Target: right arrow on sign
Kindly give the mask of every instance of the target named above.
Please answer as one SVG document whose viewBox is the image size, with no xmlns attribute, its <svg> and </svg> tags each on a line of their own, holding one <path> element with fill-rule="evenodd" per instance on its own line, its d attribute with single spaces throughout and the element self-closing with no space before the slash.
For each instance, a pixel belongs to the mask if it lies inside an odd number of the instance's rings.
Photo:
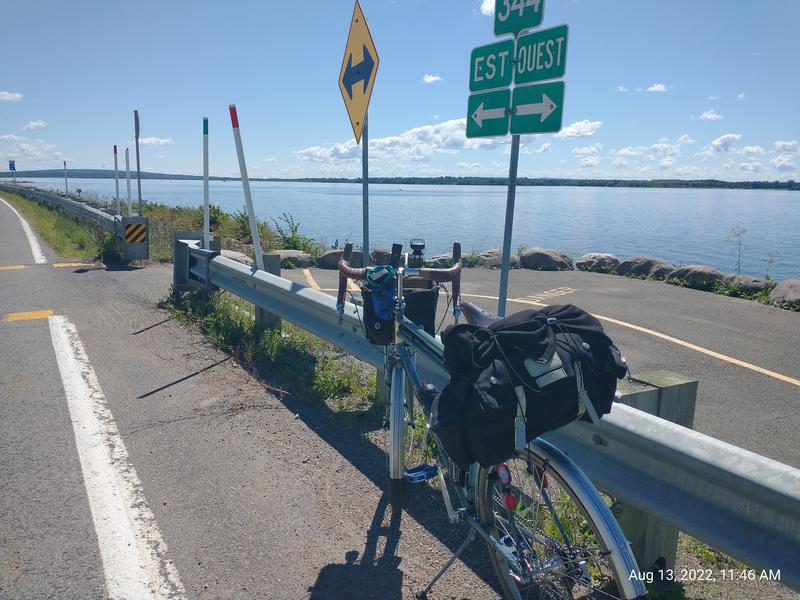
<svg viewBox="0 0 800 600">
<path fill-rule="evenodd" d="M 522 104 L 517 106 L 516 113 L 519 116 L 527 116 L 539 114 L 541 115 L 541 122 L 543 122 L 559 107 L 544 93 L 540 103 Z"/>
<path fill-rule="evenodd" d="M 502 107 L 501 108 L 487 109 L 484 108 L 484 102 L 480 104 L 472 115 L 473 119 L 479 127 L 483 128 L 483 120 L 489 120 L 503 118 L 506 116 L 506 108 Z"/>
</svg>

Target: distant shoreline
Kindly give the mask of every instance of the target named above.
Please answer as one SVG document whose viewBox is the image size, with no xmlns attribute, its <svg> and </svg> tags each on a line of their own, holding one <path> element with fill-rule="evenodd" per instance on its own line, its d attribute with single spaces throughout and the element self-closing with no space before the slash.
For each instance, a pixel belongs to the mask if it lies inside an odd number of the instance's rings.
<svg viewBox="0 0 800 600">
<path fill-rule="evenodd" d="M 520 187 L 601 187 L 645 188 L 691 189 L 762 189 L 800 191 L 800 182 L 790 181 L 747 181 L 733 182 L 718 180 L 686 180 L 674 179 L 652 180 L 532 178 L 520 177 L 517 182 Z M 445 177 L 378 177 L 370 178 L 370 182 L 376 184 L 403 185 L 440 185 L 507 186 L 507 178 L 499 177 Z M 267 182 L 318 183 L 344 183 L 357 184 L 361 183 L 361 178 L 251 178 L 251 181 Z M 79 179 L 114 179 L 114 172 L 110 170 L 90 170 L 74 169 L 68 171 L 68 177 Z M 63 178 L 64 170 L 17 171 L 17 179 L 56 178 Z M 202 176 L 142 172 L 142 179 L 153 180 L 202 180 Z M 237 177 L 211 177 L 211 181 L 240 181 Z M 0 179 L 11 179 L 11 173 L 0 173 Z"/>
</svg>

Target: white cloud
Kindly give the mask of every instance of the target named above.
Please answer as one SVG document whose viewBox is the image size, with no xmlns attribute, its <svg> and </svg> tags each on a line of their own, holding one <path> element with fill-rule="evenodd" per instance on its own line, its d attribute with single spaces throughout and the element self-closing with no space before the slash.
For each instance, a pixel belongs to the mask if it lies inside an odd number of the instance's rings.
<svg viewBox="0 0 800 600">
<path fill-rule="evenodd" d="M 709 95 L 708 100 L 713 101 L 721 100 L 721 97 L 717 96 L 710 96 Z"/>
<path fill-rule="evenodd" d="M 456 154 L 462 150 L 487 149 L 496 148 L 508 142 L 502 138 L 484 138 L 470 139 L 466 138 L 466 118 L 461 118 L 430 125 L 426 125 L 408 130 L 397 135 L 370 140 L 370 158 L 391 162 L 425 161 L 434 155 L 449 154 Z M 335 161 L 340 162 L 355 161 L 359 159 L 362 151 L 352 138 L 343 143 L 309 147 L 294 152 L 295 156 L 301 160 L 327 163 Z"/>
<path fill-rule="evenodd" d="M 139 144 L 147 146 L 164 146 L 173 144 L 174 142 L 172 138 L 145 137 L 147 138 L 139 138 Z"/>
<path fill-rule="evenodd" d="M 711 148 L 711 146 L 706 146 L 701 149 L 701 150 L 694 154 L 694 157 L 710 157 L 714 156 L 714 154 Z"/>
<path fill-rule="evenodd" d="M 19 142 L 24 141 L 28 138 L 26 138 L 12 134 L 7 134 L 0 136 L 0 142 Z"/>
<path fill-rule="evenodd" d="M 617 87 L 617 91 L 621 93 L 625 93 L 629 91 L 628 88 L 625 87 L 621 85 L 620 85 L 618 86 Z"/>
<path fill-rule="evenodd" d="M 711 143 L 712 149 L 717 152 L 728 152 L 732 149 L 732 145 L 743 136 L 739 134 L 727 134 L 718 138 Z"/>
<path fill-rule="evenodd" d="M 264 159 L 264 162 L 271 163 L 275 163 L 276 161 L 277 160 L 273 157 L 268 157 Z"/>
<path fill-rule="evenodd" d="M 659 165 L 662 170 L 665 170 L 670 168 L 674 165 L 675 161 L 671 156 L 666 157 L 660 161 Z"/>
<path fill-rule="evenodd" d="M 429 74 L 425 74 L 422 79 L 422 81 L 426 84 L 431 84 L 438 81 L 441 81 L 442 79 L 439 75 Z"/>
<path fill-rule="evenodd" d="M 724 118 L 724 116 L 717 114 L 713 108 L 706 111 L 699 116 L 701 120 L 711 121 L 715 121 Z"/>
<path fill-rule="evenodd" d="M 600 121 L 590 121 L 586 118 L 585 120 L 576 122 L 564 128 L 559 132 L 555 134 L 555 137 L 560 138 L 587 137 L 592 135 L 604 124 Z"/>
<path fill-rule="evenodd" d="M 612 154 L 623 156 L 639 156 L 644 154 L 647 148 L 643 147 L 635 147 L 629 146 L 617 151 L 612 151 Z"/>
<path fill-rule="evenodd" d="M 676 143 L 679 145 L 686 144 L 691 144 L 696 142 L 697 141 L 693 139 L 687 134 L 683 134 L 685 135 L 680 136 L 677 141 Z"/>
<path fill-rule="evenodd" d="M 745 172 L 756 173 L 762 171 L 762 164 L 756 161 L 746 163 L 742 163 L 739 165 L 739 169 Z"/>
<path fill-rule="evenodd" d="M 537 154 L 549 153 L 551 148 L 551 143 L 547 142 L 544 142 L 538 149 L 534 151 Z"/>
<path fill-rule="evenodd" d="M 745 93 L 744 92 L 737 94 L 737 99 L 740 101 L 744 99 L 745 95 Z"/>
<path fill-rule="evenodd" d="M 33 120 L 30 121 L 22 127 L 22 130 L 27 131 L 31 131 L 44 128 L 48 125 L 44 120 Z"/>
<path fill-rule="evenodd" d="M 595 155 L 599 154 L 599 153 L 602 148 L 602 144 L 596 143 L 589 146 L 581 147 L 577 147 L 572 150 L 572 154 L 576 156 L 580 156 Z"/>
<path fill-rule="evenodd" d="M 459 162 L 456 166 L 460 169 L 469 170 L 478 170 L 481 168 L 481 164 L 476 162 L 469 163 L 467 162 Z"/>
<path fill-rule="evenodd" d="M 741 152 L 745 154 L 765 154 L 765 149 L 760 146 L 756 145 L 754 146 L 747 146 L 742 148 Z"/>
<path fill-rule="evenodd" d="M 667 87 L 665 84 L 661 83 L 655 83 L 648 87 L 647 90 L 648 92 L 657 93 L 663 93 L 667 91 Z"/>
<path fill-rule="evenodd" d="M 61 153 L 56 151 L 57 146 L 40 139 L 30 139 L 12 134 L 0 135 L 0 141 L 11 144 L 5 150 L 4 154 L 8 159 L 17 160 L 23 160 L 27 163 L 37 163 L 37 166 L 49 166 L 62 159 Z"/>
<path fill-rule="evenodd" d="M 793 171 L 796 167 L 791 156 L 787 155 L 779 155 L 769 162 L 779 171 L 784 172 Z"/>
<path fill-rule="evenodd" d="M 785 153 L 796 153 L 800 148 L 800 141 L 795 140 L 787 141 L 779 140 L 774 143 L 775 148 L 779 151 Z"/>
<path fill-rule="evenodd" d="M 627 166 L 628 162 L 625 160 L 621 158 L 616 158 L 618 159 L 614 160 L 613 165 L 618 168 L 623 168 Z"/>
<path fill-rule="evenodd" d="M 580 168 L 594 167 L 598 166 L 599 162 L 601 160 L 599 156 L 587 156 L 582 159 L 580 164 Z"/>
<path fill-rule="evenodd" d="M 488 16 L 493 16 L 495 12 L 495 0 L 482 0 L 481 7 L 480 9 L 482 14 Z"/>
<path fill-rule="evenodd" d="M 679 148 L 677 144 L 669 144 L 667 138 L 662 138 L 657 144 L 653 144 L 650 149 L 661 155 L 666 156 L 673 156 L 679 154 Z"/>
<path fill-rule="evenodd" d="M 4 91 L 0 91 L 0 102 L 16 102 L 21 100 L 25 96 L 21 93 Z"/>
<path fill-rule="evenodd" d="M 685 176 L 690 175 L 696 175 L 700 173 L 700 169 L 698 167 L 691 165 L 683 165 L 675 169 L 675 173 L 679 175 Z"/>
</svg>

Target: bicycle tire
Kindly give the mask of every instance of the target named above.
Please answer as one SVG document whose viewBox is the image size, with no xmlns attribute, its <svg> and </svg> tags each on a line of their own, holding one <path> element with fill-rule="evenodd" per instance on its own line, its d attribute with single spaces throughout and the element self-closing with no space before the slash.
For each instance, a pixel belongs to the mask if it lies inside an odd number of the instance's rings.
<svg viewBox="0 0 800 600">
<path fill-rule="evenodd" d="M 405 441 L 407 427 L 405 411 L 405 372 L 403 366 L 398 362 L 392 369 L 391 378 L 389 420 L 390 445 L 389 450 L 389 498 L 393 513 L 400 513 L 405 502 L 406 496 L 404 473 L 405 467 Z"/>
<path fill-rule="evenodd" d="M 546 598 L 551 600 L 590 598 L 618 598 L 627 600 L 648 597 L 641 580 L 629 575 L 639 570 L 628 543 L 601 495 L 574 463 L 555 447 L 541 440 L 536 440 L 527 449 L 518 451 L 506 464 L 512 473 L 512 484 L 509 488 L 518 500 L 514 521 L 519 525 L 521 536 L 529 542 L 532 570 L 541 569 L 539 573 L 524 581 L 514 575 L 506 558 L 487 541 L 487 547 L 505 598 L 510 599 Z M 476 491 L 476 507 L 479 519 L 496 540 L 506 540 L 508 547 L 516 549 L 510 529 L 494 468 L 481 467 L 478 473 Z M 544 487 L 555 511 L 549 509 L 541 491 Z M 557 521 L 561 524 L 572 544 L 567 544 Z M 558 520 L 553 518 L 553 511 L 558 515 Z"/>
</svg>

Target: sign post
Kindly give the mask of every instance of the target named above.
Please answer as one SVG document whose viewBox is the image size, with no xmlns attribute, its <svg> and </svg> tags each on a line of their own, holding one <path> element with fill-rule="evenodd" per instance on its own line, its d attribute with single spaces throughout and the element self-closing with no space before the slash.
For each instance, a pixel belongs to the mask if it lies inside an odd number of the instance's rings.
<svg viewBox="0 0 800 600">
<path fill-rule="evenodd" d="M 536 32 L 521 32 L 539 26 L 543 21 L 544 0 L 495 0 L 495 35 L 512 34 L 513 38 L 475 48 L 471 54 L 466 137 L 474 138 L 512 135 L 498 307 L 498 315 L 505 316 L 506 310 L 520 143 L 520 135 L 552 133 L 561 131 L 565 90 L 564 81 L 552 81 L 564 76 L 566 65 L 568 26 L 564 25 Z"/>
<path fill-rule="evenodd" d="M 204 223 L 203 227 L 204 243 L 204 249 L 210 250 L 210 225 L 209 202 L 209 169 L 208 146 L 208 118 L 203 118 L 203 165 L 204 183 L 203 187 L 204 209 Z"/>
<path fill-rule="evenodd" d="M 64 174 L 65 182 L 65 192 L 68 196 L 69 193 L 68 188 L 67 165 L 66 161 L 63 161 Z"/>
<path fill-rule="evenodd" d="M 129 152 L 129 148 L 126 148 L 125 154 L 126 164 L 127 193 L 127 197 L 128 217 L 132 217 L 131 182 L 130 167 Z"/>
<path fill-rule="evenodd" d="M 379 63 L 379 58 L 359 1 L 356 0 L 339 77 L 339 86 L 357 143 L 362 145 L 362 194 L 363 216 L 363 266 L 367 266 L 370 259 L 369 238 L 368 137 L 367 116 L 369 103 Z"/>
<path fill-rule="evenodd" d="M 9 160 L 9 170 L 12 174 L 12 183 L 16 183 L 16 170 L 15 161 L 13 160 Z"/>
<path fill-rule="evenodd" d="M 115 145 L 113 146 L 114 160 L 115 182 L 116 200 L 116 214 L 121 215 L 120 203 L 119 196 L 119 184 L 118 161 L 118 157 L 117 146 Z"/>
<path fill-rule="evenodd" d="M 248 215 L 250 223 L 252 240 L 254 246 L 255 262 L 259 270 L 264 270 L 264 263 L 263 250 L 261 245 L 259 232 L 253 207 L 251 192 L 239 126 L 237 110 L 235 105 L 229 105 L 229 109 L 238 159 Z"/>
<path fill-rule="evenodd" d="M 142 217 L 142 205 L 141 182 L 140 157 L 139 145 L 140 129 L 140 124 L 138 110 L 134 110 L 135 130 L 135 141 L 136 157 L 137 175 L 138 197 L 138 209 L 139 217 Z"/>
</svg>

